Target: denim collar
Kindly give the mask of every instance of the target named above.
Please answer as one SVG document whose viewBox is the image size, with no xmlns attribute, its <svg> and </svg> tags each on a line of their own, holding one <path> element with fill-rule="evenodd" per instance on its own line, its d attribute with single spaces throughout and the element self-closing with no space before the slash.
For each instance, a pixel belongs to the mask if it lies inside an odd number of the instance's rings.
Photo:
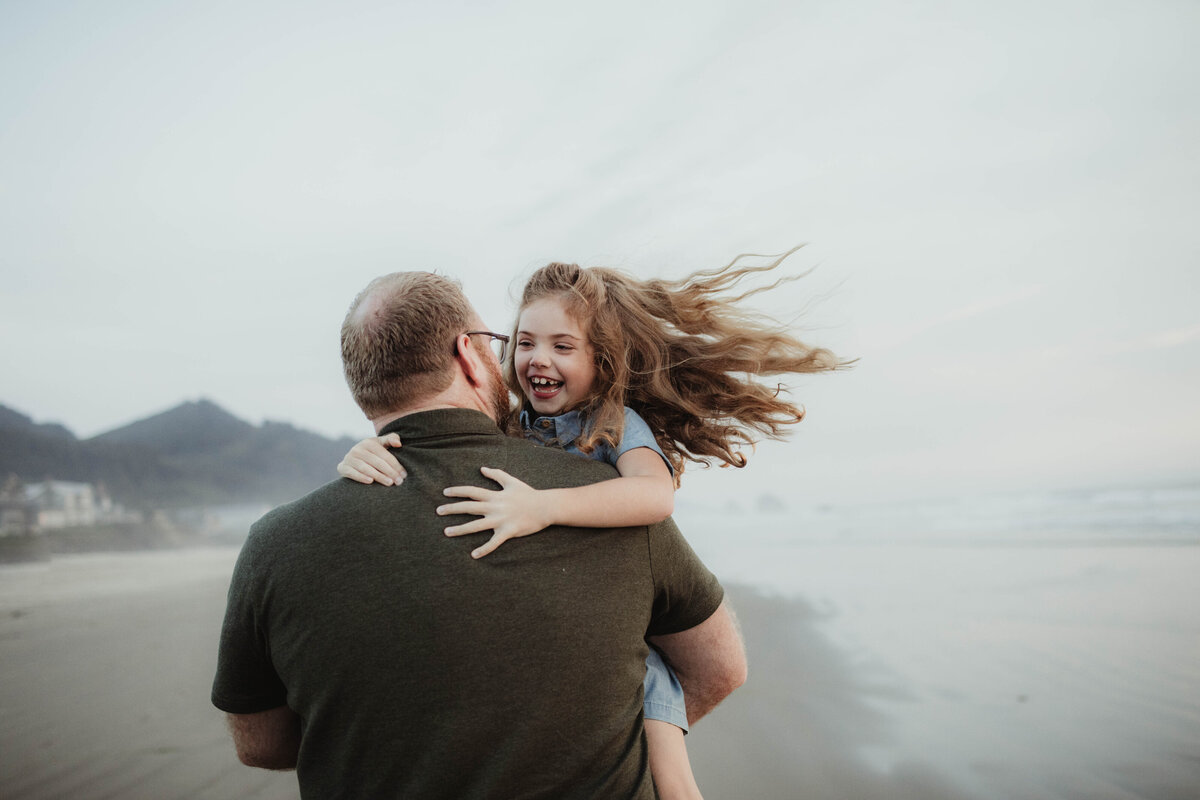
<svg viewBox="0 0 1200 800">
<path fill-rule="evenodd" d="M 582 434 L 583 422 L 580 411 L 569 411 L 559 415 L 534 417 L 529 408 L 521 410 L 520 422 L 527 438 L 535 439 L 545 444 L 552 442 L 560 447 L 567 448 Z"/>
</svg>

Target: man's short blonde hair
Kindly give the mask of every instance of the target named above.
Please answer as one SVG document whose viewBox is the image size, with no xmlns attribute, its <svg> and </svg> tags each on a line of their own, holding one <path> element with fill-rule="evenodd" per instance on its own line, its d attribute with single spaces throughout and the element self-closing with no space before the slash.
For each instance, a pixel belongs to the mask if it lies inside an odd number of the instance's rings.
<svg viewBox="0 0 1200 800">
<path fill-rule="evenodd" d="M 455 337 L 469 329 L 476 315 L 457 282 L 445 277 L 426 272 L 398 272 L 376 278 L 356 297 L 347 314 L 341 330 L 341 346 L 345 377 L 356 402 L 370 420 L 394 412 L 446 389 L 451 384 Z"/>
</svg>

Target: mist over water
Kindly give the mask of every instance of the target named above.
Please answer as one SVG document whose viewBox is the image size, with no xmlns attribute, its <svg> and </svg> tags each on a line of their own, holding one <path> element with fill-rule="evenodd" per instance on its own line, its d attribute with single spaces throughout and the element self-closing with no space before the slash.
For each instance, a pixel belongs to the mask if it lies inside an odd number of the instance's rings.
<svg viewBox="0 0 1200 800">
<path fill-rule="evenodd" d="M 1014 492 L 870 503 L 818 503 L 781 507 L 776 513 L 758 513 L 729 508 L 704 508 L 691 503 L 681 494 L 675 517 L 703 538 L 729 527 L 739 528 L 738 541 L 751 546 L 788 542 L 799 546 L 822 542 L 894 544 L 935 542 L 965 546 L 988 544 L 1019 545 L 1129 543 L 1200 543 L 1200 483 L 1175 483 L 1164 485 Z"/>
</svg>

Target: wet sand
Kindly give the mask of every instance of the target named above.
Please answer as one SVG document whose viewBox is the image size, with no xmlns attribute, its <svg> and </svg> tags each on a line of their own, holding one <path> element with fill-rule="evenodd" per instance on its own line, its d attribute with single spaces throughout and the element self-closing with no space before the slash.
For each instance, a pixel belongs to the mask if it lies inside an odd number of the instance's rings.
<svg viewBox="0 0 1200 800">
<path fill-rule="evenodd" d="M 761 594 L 749 588 L 735 586 L 728 589 L 745 637 L 750 663 L 748 683 L 693 728 L 686 740 L 699 786 L 706 798 L 753 800 L 947 800 L 967 797 L 940 778 L 932 759 L 927 763 L 906 763 L 886 772 L 872 769 L 863 757 L 864 750 L 889 740 L 889 718 L 868 703 L 869 681 L 817 628 L 822 615 L 802 601 Z"/>
</svg>

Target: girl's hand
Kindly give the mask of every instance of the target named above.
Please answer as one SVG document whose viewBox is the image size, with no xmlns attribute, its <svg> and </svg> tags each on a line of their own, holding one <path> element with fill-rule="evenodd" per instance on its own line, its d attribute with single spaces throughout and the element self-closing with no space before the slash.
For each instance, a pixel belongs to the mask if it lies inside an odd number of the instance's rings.
<svg viewBox="0 0 1200 800">
<path fill-rule="evenodd" d="M 386 446 L 401 447 L 401 442 L 398 434 L 392 433 L 387 435 L 365 439 L 354 445 L 337 467 L 338 474 L 364 484 L 379 483 L 385 485 L 400 485 L 406 476 L 405 470 Z"/>
<path fill-rule="evenodd" d="M 551 524 L 552 520 L 545 518 L 546 504 L 538 499 L 539 492 L 499 469 L 484 467 L 480 470 L 484 476 L 500 484 L 501 490 L 495 491 L 472 486 L 451 487 L 444 490 L 445 496 L 469 498 L 470 502 L 459 502 L 439 507 L 436 512 L 440 515 L 464 514 L 479 515 L 480 519 L 445 529 L 445 535 L 453 537 L 489 530 L 495 531 L 489 540 L 470 554 L 477 559 L 488 555 L 509 539 L 522 537 L 539 531 Z"/>
</svg>

